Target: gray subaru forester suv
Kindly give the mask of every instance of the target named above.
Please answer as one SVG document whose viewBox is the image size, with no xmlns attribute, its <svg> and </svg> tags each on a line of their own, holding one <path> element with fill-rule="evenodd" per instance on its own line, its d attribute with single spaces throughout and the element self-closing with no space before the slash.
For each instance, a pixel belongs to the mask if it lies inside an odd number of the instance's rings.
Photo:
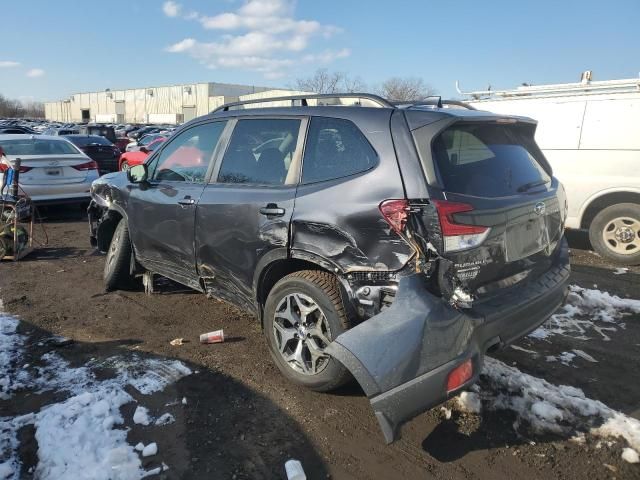
<svg viewBox="0 0 640 480">
<path fill-rule="evenodd" d="M 530 332 L 547 319 L 564 302 L 569 273 L 568 248 L 563 233 L 567 207 L 564 191 L 534 140 L 535 122 L 526 118 L 497 115 L 441 102 L 395 104 L 370 94 L 299 96 L 230 104 L 184 125 L 144 163 L 125 173 L 109 174 L 94 182 L 89 212 L 92 243 L 106 253 L 104 279 L 107 290 L 131 287 L 141 274 L 158 274 L 254 313 L 261 323 L 275 364 L 289 380 L 318 391 L 330 391 L 355 378 L 370 400 L 387 443 L 396 439 L 404 422 L 477 381 L 486 352 L 504 346 Z"/>
</svg>

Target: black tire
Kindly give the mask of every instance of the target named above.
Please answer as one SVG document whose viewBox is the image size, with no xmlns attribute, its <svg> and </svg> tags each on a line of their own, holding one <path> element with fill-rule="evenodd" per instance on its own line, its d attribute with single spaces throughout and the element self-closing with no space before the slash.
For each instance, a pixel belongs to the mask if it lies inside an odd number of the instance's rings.
<svg viewBox="0 0 640 480">
<path fill-rule="evenodd" d="M 121 219 L 114 232 L 105 260 L 105 264 L 103 278 L 106 291 L 131 288 L 134 284 L 134 278 L 130 272 L 130 265 L 132 253 L 132 249 L 127 225 L 125 219 Z"/>
<path fill-rule="evenodd" d="M 324 314 L 330 330 L 329 340 L 333 340 L 351 326 L 345 311 L 338 282 L 333 275 L 322 271 L 306 270 L 290 274 L 281 279 L 270 292 L 265 305 L 264 314 L 264 331 L 272 358 L 284 376 L 291 381 L 316 391 L 325 392 L 333 390 L 349 382 L 352 378 L 348 370 L 334 358 L 329 357 L 326 364 L 321 371 L 312 375 L 300 373 L 287 363 L 278 349 L 278 340 L 274 331 L 274 323 L 276 310 L 286 296 L 296 293 L 300 293 L 309 297 L 314 301 Z"/>
<path fill-rule="evenodd" d="M 622 265 L 633 265 L 640 264 L 640 230 L 638 227 L 640 224 L 640 205 L 632 203 L 619 203 L 606 208 L 599 212 L 594 218 L 589 227 L 589 236 L 591 244 L 597 253 L 614 263 Z M 615 226 L 617 221 L 619 226 L 621 221 L 628 226 L 630 231 L 636 236 L 629 241 L 622 241 L 619 239 L 605 239 L 605 235 L 609 232 L 609 236 L 612 236 L 611 232 L 616 231 Z M 623 250 L 628 253 L 620 253 Z"/>
</svg>

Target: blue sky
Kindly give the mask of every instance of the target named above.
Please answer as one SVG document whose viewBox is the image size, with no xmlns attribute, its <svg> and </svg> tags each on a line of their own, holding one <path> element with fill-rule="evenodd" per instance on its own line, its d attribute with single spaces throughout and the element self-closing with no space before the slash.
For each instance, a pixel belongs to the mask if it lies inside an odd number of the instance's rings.
<svg viewBox="0 0 640 480">
<path fill-rule="evenodd" d="M 464 89 L 481 89 L 490 83 L 493 88 L 512 88 L 523 82 L 538 84 L 577 81 L 582 70 L 593 69 L 595 80 L 637 77 L 640 71 L 640 0 L 583 1 L 464 1 L 398 0 L 391 2 L 332 0 L 178 0 L 171 2 L 148 0 L 66 1 L 28 0 L 6 4 L 3 9 L 0 54 L 0 93 L 11 98 L 30 97 L 40 100 L 57 100 L 76 92 L 205 81 L 288 87 L 299 77 L 309 76 L 319 67 L 345 72 L 373 86 L 392 76 L 420 77 L 445 97 L 456 96 L 454 81 L 459 79 Z"/>
</svg>

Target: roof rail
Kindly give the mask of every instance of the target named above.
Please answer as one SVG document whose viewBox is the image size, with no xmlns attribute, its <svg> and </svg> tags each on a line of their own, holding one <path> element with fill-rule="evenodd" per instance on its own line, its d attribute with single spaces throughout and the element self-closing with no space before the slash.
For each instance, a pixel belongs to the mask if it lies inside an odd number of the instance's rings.
<svg viewBox="0 0 640 480">
<path fill-rule="evenodd" d="M 399 108 L 407 108 L 423 106 L 435 106 L 441 109 L 443 104 L 441 96 L 433 95 L 420 100 L 398 101 L 391 101 L 395 106 Z"/>
<path fill-rule="evenodd" d="M 299 101 L 301 106 L 309 106 L 308 100 L 323 100 L 348 98 L 357 99 L 364 99 L 372 102 L 382 108 L 394 108 L 394 105 L 385 99 L 377 95 L 366 93 L 333 93 L 331 94 L 321 94 L 299 95 L 263 98 L 227 103 L 213 110 L 211 113 L 215 113 L 221 111 L 228 111 L 233 108 L 247 105 L 279 102 L 286 101 L 291 101 L 292 107 L 296 101 Z"/>
</svg>

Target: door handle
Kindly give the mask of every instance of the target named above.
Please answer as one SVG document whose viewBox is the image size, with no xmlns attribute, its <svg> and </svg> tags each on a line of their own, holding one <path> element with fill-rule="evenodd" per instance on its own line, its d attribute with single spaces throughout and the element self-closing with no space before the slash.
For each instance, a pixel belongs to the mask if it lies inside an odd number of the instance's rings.
<svg viewBox="0 0 640 480">
<path fill-rule="evenodd" d="M 282 216 L 286 213 L 284 208 L 280 208 L 274 203 L 269 203 L 264 207 L 260 208 L 260 213 L 267 216 Z"/>
<path fill-rule="evenodd" d="M 183 198 L 183 199 L 178 201 L 178 204 L 184 206 L 194 205 L 196 203 L 195 199 L 193 199 L 188 195 Z"/>
</svg>

